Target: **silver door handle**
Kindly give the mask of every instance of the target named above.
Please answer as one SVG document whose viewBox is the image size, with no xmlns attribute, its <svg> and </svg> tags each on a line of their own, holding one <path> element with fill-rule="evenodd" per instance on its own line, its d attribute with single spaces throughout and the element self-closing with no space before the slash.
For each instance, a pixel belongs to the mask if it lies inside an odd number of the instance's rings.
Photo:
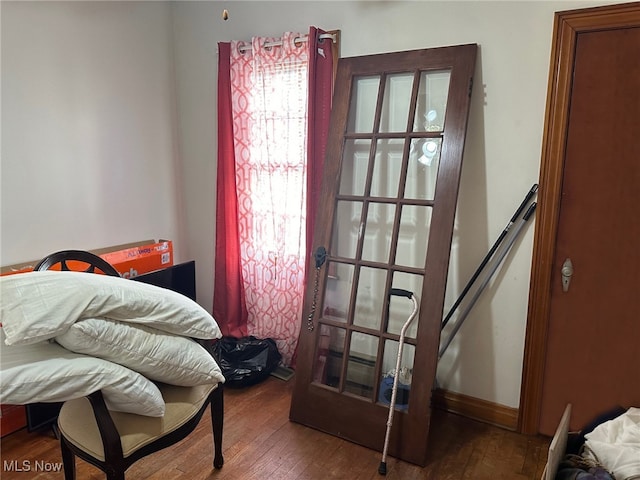
<svg viewBox="0 0 640 480">
<path fill-rule="evenodd" d="M 562 286 L 563 292 L 567 292 L 569 288 L 570 281 L 573 274 L 573 266 L 571 261 L 568 257 L 563 264 L 561 271 L 562 281 Z"/>
</svg>

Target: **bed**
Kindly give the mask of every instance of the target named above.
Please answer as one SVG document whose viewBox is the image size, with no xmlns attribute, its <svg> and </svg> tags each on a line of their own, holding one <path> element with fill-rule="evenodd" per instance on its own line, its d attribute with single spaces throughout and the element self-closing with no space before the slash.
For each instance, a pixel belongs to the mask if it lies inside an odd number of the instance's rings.
<svg viewBox="0 0 640 480">
<path fill-rule="evenodd" d="M 2 384 L 0 402 L 4 404 L 26 404 L 38 402 L 65 402 L 58 421 L 66 478 L 73 478 L 73 455 L 77 455 L 107 471 L 114 461 L 122 473 L 109 478 L 124 478 L 124 470 L 137 459 L 173 442 L 166 439 L 171 433 L 183 438 L 195 428 L 207 406 L 211 405 L 215 449 L 214 468 L 222 467 L 221 441 L 223 416 L 222 401 L 223 375 L 215 360 L 200 343 L 222 337 L 214 318 L 194 301 L 176 292 L 141 282 L 135 282 L 115 276 L 63 270 L 49 270 L 29 272 L 0 278 L 2 301 L 0 305 L 0 377 Z M 106 427 L 99 421 L 93 432 L 77 421 L 78 413 L 106 417 Z M 105 440 L 106 436 L 119 443 L 115 455 Z"/>
</svg>

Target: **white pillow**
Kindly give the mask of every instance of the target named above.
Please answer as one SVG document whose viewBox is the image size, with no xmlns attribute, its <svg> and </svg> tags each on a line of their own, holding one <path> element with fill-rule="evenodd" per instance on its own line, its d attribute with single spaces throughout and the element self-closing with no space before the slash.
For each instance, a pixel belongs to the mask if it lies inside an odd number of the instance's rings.
<svg viewBox="0 0 640 480">
<path fill-rule="evenodd" d="M 223 382 L 224 378 L 219 367 L 211 355 L 200 345 L 191 339 L 164 332 L 142 325 L 133 325 L 107 319 L 93 318 L 78 321 L 64 333 L 56 337 L 56 341 L 69 350 L 76 352 L 94 356 L 120 364 L 143 374 L 149 379 L 179 386 L 192 386 Z"/>
<path fill-rule="evenodd" d="M 0 277 L 0 292 L 2 300 L 0 307 L 0 320 L 4 327 L 7 345 L 29 344 L 54 337 L 64 332 L 78 319 L 101 317 L 147 325 L 163 331 L 201 339 L 214 339 L 222 337 L 214 318 L 198 304 L 182 294 L 156 286 L 112 276 L 65 271 L 36 271 Z"/>
<path fill-rule="evenodd" d="M 2 385 L 0 392 L 0 403 L 18 405 L 39 402 L 60 402 L 85 396 L 97 390 L 102 390 L 107 407 L 112 410 L 156 417 L 164 416 L 165 405 L 163 398 L 157 386 L 140 374 L 117 364 L 104 360 L 70 352 L 55 343 L 44 342 L 23 346 L 7 346 L 0 343 L 0 381 Z"/>
</svg>

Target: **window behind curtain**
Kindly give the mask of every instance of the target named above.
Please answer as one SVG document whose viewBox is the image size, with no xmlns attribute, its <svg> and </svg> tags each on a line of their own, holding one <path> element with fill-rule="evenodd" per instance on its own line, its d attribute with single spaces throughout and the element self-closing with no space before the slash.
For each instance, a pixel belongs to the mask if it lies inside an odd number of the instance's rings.
<svg viewBox="0 0 640 480">
<path fill-rule="evenodd" d="M 218 126 L 218 164 L 216 228 L 216 271 L 213 312 L 225 335 L 238 337 L 248 335 L 276 340 L 285 365 L 291 365 L 298 339 L 304 290 L 307 241 L 317 203 L 318 189 L 315 182 L 307 189 L 307 182 L 321 175 L 330 110 L 333 74 L 333 54 L 331 41 L 319 41 L 321 31 L 311 26 L 309 34 L 285 33 L 281 39 L 258 37 L 249 42 L 219 43 Z M 307 170 L 316 172 L 307 179 Z"/>
</svg>

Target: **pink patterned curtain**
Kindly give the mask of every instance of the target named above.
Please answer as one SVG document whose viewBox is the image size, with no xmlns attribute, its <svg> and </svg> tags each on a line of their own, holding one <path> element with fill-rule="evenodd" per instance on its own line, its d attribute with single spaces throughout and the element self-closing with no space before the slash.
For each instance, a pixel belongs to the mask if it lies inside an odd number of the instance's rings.
<svg viewBox="0 0 640 480">
<path fill-rule="evenodd" d="M 292 41 L 301 34 L 285 34 L 281 46 L 263 47 L 267 44 L 281 39 L 257 38 L 248 45 L 238 42 L 219 42 L 218 85 L 218 134 L 215 279 L 213 312 L 224 335 L 238 338 L 249 335 L 275 338 L 286 366 L 294 366 L 297 340 L 300 329 L 305 264 L 309 267 L 316 210 L 318 206 L 330 112 L 333 82 L 333 52 L 331 40 L 323 39 L 324 31 L 311 26 L 305 43 Z"/>
<path fill-rule="evenodd" d="M 308 44 L 293 41 L 304 35 L 297 33 L 284 33 L 281 46 L 264 46 L 281 39 L 259 37 L 253 38 L 249 50 L 244 42 L 231 42 L 231 58 L 230 67 L 234 141 L 241 265 L 247 312 L 247 334 L 262 338 L 271 337 L 276 341 L 285 365 L 290 365 L 299 334 L 305 270 L 306 180 L 307 167 L 306 154 L 308 64 Z"/>
</svg>

